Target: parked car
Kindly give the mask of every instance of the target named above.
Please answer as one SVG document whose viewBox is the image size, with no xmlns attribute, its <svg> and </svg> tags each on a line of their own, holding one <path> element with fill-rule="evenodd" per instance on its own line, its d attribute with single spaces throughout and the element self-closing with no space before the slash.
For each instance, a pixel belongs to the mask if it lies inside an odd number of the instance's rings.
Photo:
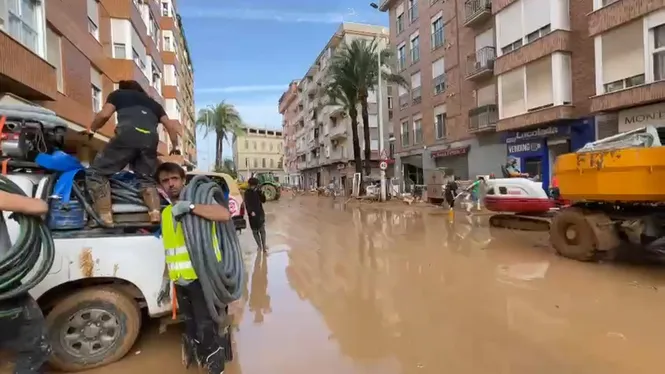
<svg viewBox="0 0 665 374">
<path fill-rule="evenodd" d="M 236 181 L 230 175 L 223 173 L 199 171 L 194 170 L 187 173 L 187 183 L 196 176 L 203 174 L 221 186 L 222 190 L 229 191 L 229 209 L 236 228 L 239 231 L 246 229 L 247 225 L 245 218 L 245 207 L 242 194 Z"/>
</svg>

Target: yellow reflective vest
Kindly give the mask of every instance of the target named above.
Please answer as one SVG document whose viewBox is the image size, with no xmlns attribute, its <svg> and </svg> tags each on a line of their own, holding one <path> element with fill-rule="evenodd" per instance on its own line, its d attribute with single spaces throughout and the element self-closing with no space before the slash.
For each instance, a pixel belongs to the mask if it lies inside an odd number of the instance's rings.
<svg viewBox="0 0 665 374">
<path fill-rule="evenodd" d="M 195 280 L 198 278 L 192 264 L 186 247 L 185 236 L 180 222 L 175 223 L 172 213 L 172 206 L 170 205 L 162 211 L 162 218 L 161 223 L 163 244 L 165 249 L 166 262 L 169 272 L 169 277 L 172 281 L 176 281 L 180 279 L 187 280 Z M 216 236 L 216 230 L 213 224 L 213 244 L 217 260 L 221 262 L 221 254 Z"/>
</svg>

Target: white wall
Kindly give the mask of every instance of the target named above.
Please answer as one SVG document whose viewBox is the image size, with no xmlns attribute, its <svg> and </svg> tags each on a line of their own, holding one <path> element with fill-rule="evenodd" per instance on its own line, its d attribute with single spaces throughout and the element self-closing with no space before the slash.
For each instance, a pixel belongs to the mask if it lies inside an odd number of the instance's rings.
<svg viewBox="0 0 665 374">
<path fill-rule="evenodd" d="M 131 31 L 133 28 L 131 25 L 130 20 L 120 19 L 111 18 L 111 33 L 112 43 L 121 44 L 126 44 L 126 53 L 127 59 L 131 59 L 132 53 L 131 54 L 132 42 Z"/>
<path fill-rule="evenodd" d="M 559 29 L 566 30 L 570 30 L 569 0 L 519 0 L 498 12 L 495 17 L 496 33 L 496 41 L 497 57 L 502 55 L 502 48 L 521 39 L 523 44 L 527 44 L 526 36 L 544 26 L 549 24 L 552 31 Z"/>
</svg>

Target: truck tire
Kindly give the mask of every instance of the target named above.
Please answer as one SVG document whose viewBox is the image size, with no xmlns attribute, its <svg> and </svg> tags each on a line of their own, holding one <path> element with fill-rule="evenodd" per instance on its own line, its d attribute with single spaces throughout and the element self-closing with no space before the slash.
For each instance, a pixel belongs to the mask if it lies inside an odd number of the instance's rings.
<svg viewBox="0 0 665 374">
<path fill-rule="evenodd" d="M 272 201 L 277 199 L 277 190 L 275 186 L 268 184 L 264 184 L 261 188 L 261 189 L 265 196 L 267 201 Z"/>
<path fill-rule="evenodd" d="M 90 369 L 106 365 L 117 361 L 126 355 L 137 339 L 141 325 L 141 313 L 137 302 L 131 297 L 112 287 L 107 286 L 84 289 L 74 293 L 59 301 L 46 317 L 46 322 L 53 351 L 50 364 L 53 368 L 66 372 L 72 372 Z"/>
<path fill-rule="evenodd" d="M 595 235 L 587 220 L 583 211 L 577 208 L 567 208 L 556 214 L 553 218 L 550 227 L 550 241 L 557 253 L 564 257 L 580 261 L 590 261 L 594 259 L 596 255 L 596 242 Z"/>
</svg>

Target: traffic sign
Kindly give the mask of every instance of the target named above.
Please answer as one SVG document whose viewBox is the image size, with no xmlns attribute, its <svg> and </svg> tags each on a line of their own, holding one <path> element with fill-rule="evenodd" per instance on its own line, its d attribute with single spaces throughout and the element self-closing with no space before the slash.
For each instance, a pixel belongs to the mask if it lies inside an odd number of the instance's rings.
<svg viewBox="0 0 665 374">
<path fill-rule="evenodd" d="M 388 155 L 386 149 L 384 148 L 380 153 L 380 159 L 382 160 L 386 160 L 388 159 Z"/>
<path fill-rule="evenodd" d="M 383 161 L 381 161 L 379 165 L 380 169 L 382 170 L 386 170 L 388 166 L 387 162 Z"/>
</svg>

